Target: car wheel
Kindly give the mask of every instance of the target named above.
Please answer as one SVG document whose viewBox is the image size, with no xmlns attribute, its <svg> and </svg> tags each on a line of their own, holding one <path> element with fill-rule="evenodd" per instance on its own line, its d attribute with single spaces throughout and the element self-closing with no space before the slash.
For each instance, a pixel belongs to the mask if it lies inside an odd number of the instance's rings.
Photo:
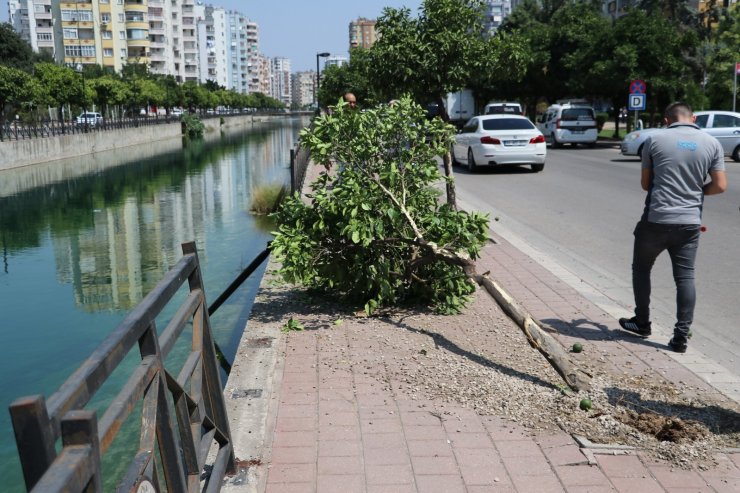
<svg viewBox="0 0 740 493">
<path fill-rule="evenodd" d="M 460 165 L 456 158 L 454 153 L 454 149 L 452 146 L 449 151 L 450 152 L 451 160 L 451 164 L 454 166 Z"/>
<path fill-rule="evenodd" d="M 535 172 L 541 172 L 544 168 L 544 164 L 532 164 L 531 167 L 532 171 Z"/>
<path fill-rule="evenodd" d="M 734 150 L 732 154 L 732 159 L 736 162 L 740 162 L 740 145 L 738 145 Z"/>
<path fill-rule="evenodd" d="M 557 141 L 554 134 L 551 137 L 552 144 L 552 148 L 559 148 L 563 145 L 561 143 Z"/>
<path fill-rule="evenodd" d="M 477 166 L 475 162 L 472 149 L 468 149 L 467 160 L 467 169 L 472 173 L 476 171 Z"/>
</svg>

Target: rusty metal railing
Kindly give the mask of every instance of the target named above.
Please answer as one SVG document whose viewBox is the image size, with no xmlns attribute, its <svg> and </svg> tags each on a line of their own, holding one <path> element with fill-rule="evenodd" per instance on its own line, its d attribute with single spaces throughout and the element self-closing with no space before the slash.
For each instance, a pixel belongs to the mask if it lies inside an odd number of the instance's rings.
<svg viewBox="0 0 740 493">
<path fill-rule="evenodd" d="M 234 471 L 234 454 L 211 331 L 208 311 L 195 243 L 182 244 L 183 257 L 162 280 L 62 385 L 48 400 L 39 395 L 18 399 L 9 406 L 25 482 L 29 491 L 58 492 L 98 492 L 102 490 L 101 456 L 108 450 L 122 425 L 138 404 L 142 404 L 139 448 L 117 488 L 118 492 L 165 491 L 175 493 L 200 491 L 202 471 L 214 440 L 218 448 L 209 478 L 203 486 L 203 492 L 219 492 L 225 473 Z M 137 345 L 142 360 L 99 420 L 95 412 L 84 408 L 128 354 Z M 178 338 L 192 320 L 192 344 L 190 352 L 177 376 L 165 369 L 165 360 Z M 155 319 L 187 280 L 190 292 L 162 333 L 158 335 Z M 62 450 L 57 454 L 55 443 L 61 437 Z M 158 470 L 163 472 L 164 486 L 160 481 Z"/>
</svg>

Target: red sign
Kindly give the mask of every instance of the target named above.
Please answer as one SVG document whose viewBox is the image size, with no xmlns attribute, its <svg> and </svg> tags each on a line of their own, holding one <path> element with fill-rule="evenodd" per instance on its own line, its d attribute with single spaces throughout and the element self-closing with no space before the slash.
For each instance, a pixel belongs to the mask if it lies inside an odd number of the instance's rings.
<svg viewBox="0 0 740 493">
<path fill-rule="evenodd" d="M 736 67 L 735 68 L 736 72 L 734 73 L 739 74 L 740 74 L 740 63 L 736 63 Z"/>
<path fill-rule="evenodd" d="M 642 80 L 633 80 L 630 85 L 629 90 L 630 94 L 645 94 L 646 92 L 646 85 L 644 81 Z"/>
</svg>

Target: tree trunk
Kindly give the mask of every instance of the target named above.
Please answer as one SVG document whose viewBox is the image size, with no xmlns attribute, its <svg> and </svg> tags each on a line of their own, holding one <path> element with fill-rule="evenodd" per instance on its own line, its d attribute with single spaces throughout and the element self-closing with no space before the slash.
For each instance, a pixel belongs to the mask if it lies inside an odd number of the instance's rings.
<svg viewBox="0 0 740 493">
<path fill-rule="evenodd" d="M 456 199 L 456 192 L 451 156 L 449 150 L 443 157 L 443 161 L 445 173 L 447 180 L 446 184 L 447 202 L 453 209 L 453 210 L 457 210 Z"/>
</svg>

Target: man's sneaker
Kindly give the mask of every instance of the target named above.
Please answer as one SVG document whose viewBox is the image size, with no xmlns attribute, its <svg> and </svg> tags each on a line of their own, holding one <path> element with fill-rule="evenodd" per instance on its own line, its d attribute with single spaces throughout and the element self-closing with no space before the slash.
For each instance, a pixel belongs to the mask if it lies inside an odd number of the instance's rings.
<svg viewBox="0 0 740 493">
<path fill-rule="evenodd" d="M 668 343 L 668 345 L 674 352 L 679 353 L 685 353 L 687 350 L 687 343 L 685 342 L 681 342 L 676 340 L 676 337 L 673 337 Z"/>
<path fill-rule="evenodd" d="M 625 330 L 640 337 L 646 338 L 651 335 L 651 325 L 650 321 L 645 324 L 639 323 L 635 317 L 630 318 L 620 318 L 619 321 L 620 326 Z"/>
</svg>

